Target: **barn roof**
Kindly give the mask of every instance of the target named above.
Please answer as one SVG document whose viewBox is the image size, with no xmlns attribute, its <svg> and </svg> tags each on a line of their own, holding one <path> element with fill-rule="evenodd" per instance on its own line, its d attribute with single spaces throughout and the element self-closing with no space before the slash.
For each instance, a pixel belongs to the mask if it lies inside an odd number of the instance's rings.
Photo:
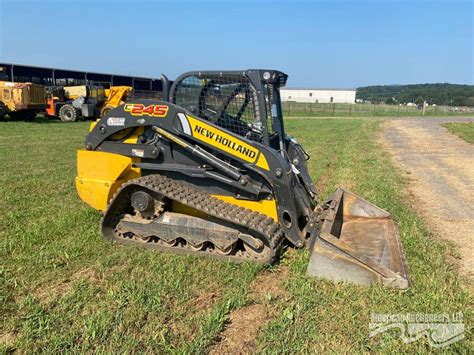
<svg viewBox="0 0 474 355">
<path fill-rule="evenodd" d="M 279 90 L 300 90 L 319 91 L 356 91 L 356 89 L 354 88 L 313 88 L 295 87 L 284 87 Z"/>
</svg>

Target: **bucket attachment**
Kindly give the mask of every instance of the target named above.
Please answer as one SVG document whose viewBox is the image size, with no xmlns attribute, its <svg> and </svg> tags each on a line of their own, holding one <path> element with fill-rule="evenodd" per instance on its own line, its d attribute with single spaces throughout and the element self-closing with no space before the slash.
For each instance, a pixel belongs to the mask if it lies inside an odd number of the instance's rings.
<svg viewBox="0 0 474 355">
<path fill-rule="evenodd" d="M 390 214 L 349 191 L 339 188 L 323 208 L 326 209 L 323 213 L 324 218 L 319 234 L 315 231 L 311 241 L 311 256 L 307 271 L 307 275 L 338 281 L 347 281 L 363 285 L 368 285 L 373 282 L 379 282 L 384 286 L 405 289 L 409 288 L 411 284 L 398 230 Z"/>
</svg>

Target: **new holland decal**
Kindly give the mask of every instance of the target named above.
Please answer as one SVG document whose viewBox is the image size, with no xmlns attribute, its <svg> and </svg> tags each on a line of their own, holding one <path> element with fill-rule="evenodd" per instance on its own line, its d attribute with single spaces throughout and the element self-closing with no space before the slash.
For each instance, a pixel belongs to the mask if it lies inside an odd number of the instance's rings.
<svg viewBox="0 0 474 355">
<path fill-rule="evenodd" d="M 191 116 L 180 113 L 178 116 L 182 124 L 184 132 L 212 146 L 241 159 L 247 162 L 252 163 L 266 170 L 269 170 L 268 164 L 265 157 L 258 149 L 234 136 L 223 131 L 215 127 L 196 119 Z"/>
<path fill-rule="evenodd" d="M 158 104 L 154 104 L 146 106 L 142 104 L 129 103 L 125 105 L 124 110 L 131 113 L 131 115 L 136 116 L 142 116 L 161 117 L 165 117 L 167 114 L 169 109 L 167 105 Z"/>
</svg>

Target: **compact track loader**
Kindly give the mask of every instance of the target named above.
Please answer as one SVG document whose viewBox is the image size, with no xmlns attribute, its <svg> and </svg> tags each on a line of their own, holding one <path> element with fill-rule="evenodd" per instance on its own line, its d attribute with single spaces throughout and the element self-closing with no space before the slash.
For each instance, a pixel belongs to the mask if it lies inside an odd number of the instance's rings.
<svg viewBox="0 0 474 355">
<path fill-rule="evenodd" d="M 247 70 L 243 71 L 188 72 L 176 79 L 170 89 L 164 80 L 164 101 L 142 100 L 129 102 L 110 111 L 93 125 L 85 143 L 85 149 L 78 150 L 78 173 L 76 184 L 81 199 L 104 214 L 101 228 L 105 238 L 124 244 L 175 252 L 211 256 L 227 260 L 269 263 L 274 261 L 284 240 L 297 247 L 310 247 L 312 252 L 307 274 L 338 281 L 351 281 L 362 285 L 380 281 L 383 285 L 405 289 L 411 285 L 397 228 L 389 214 L 345 189 L 338 189 L 328 201 L 319 204 L 315 186 L 308 172 L 307 163 L 309 157 L 297 140 L 285 134 L 279 90 L 286 83 L 287 75 L 276 70 Z"/>
</svg>

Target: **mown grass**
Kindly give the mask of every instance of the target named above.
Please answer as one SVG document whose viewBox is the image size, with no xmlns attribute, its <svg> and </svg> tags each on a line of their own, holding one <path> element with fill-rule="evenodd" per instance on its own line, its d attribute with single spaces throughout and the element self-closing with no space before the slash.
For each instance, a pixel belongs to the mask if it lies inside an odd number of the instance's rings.
<svg viewBox="0 0 474 355">
<path fill-rule="evenodd" d="M 279 303 L 280 315 L 267 326 L 263 339 L 264 348 L 277 348 L 289 352 L 330 350 L 338 352 L 365 351 L 397 352 L 402 351 L 427 351 L 429 347 L 424 339 L 408 345 L 401 344 L 396 330 L 375 339 L 368 339 L 368 329 L 371 313 L 444 313 L 463 312 L 467 325 L 472 320 L 471 297 L 466 288 L 466 284 L 458 275 L 452 263 L 446 262 L 446 255 L 456 256 L 452 245 L 434 238 L 410 207 L 415 203 L 404 191 L 406 181 L 393 166 L 387 153 L 382 150 L 377 139 L 382 121 L 332 119 L 302 121 L 296 119 L 287 121 L 286 129 L 299 139 L 312 157 L 310 164 L 311 173 L 316 181 L 326 181 L 321 190 L 323 196 L 330 194 L 336 186 L 345 186 L 390 212 L 398 224 L 414 286 L 406 292 L 383 289 L 377 286 L 368 288 L 346 285 L 338 285 L 306 278 L 304 274 L 307 266 L 307 252 L 302 252 L 290 263 L 292 274 L 286 284 L 286 289 L 291 295 L 291 301 Z M 469 345 L 466 341 L 452 346 L 450 350 L 467 351 Z M 467 331 L 466 339 L 471 335 Z"/>
<path fill-rule="evenodd" d="M 464 140 L 469 143 L 474 143 L 474 123 L 470 122 L 466 122 L 468 123 L 447 123 L 442 125 L 447 128 L 450 132 L 458 136 Z"/>
<path fill-rule="evenodd" d="M 38 120 L 34 122 L 2 122 L 0 134 L 0 273 L 1 350 L 46 351 L 99 351 L 205 352 L 217 337 L 232 310 L 246 306 L 250 301 L 250 286 L 262 268 L 252 264 L 230 264 L 203 258 L 165 254 L 121 247 L 102 240 L 98 228 L 100 216 L 77 199 L 73 184 L 75 173 L 75 150 L 82 145 L 88 123 L 67 124 Z M 367 288 L 306 278 L 304 274 L 309 257 L 306 250 L 285 254 L 282 261 L 290 270 L 284 282 L 288 297 L 271 301 L 278 310 L 263 327 L 257 342 L 260 350 L 269 352 L 362 351 L 424 351 L 429 349 L 425 339 L 403 346 L 396 331 L 368 340 L 368 325 L 371 312 L 382 313 L 414 312 L 429 313 L 464 312 L 467 326 L 471 320 L 470 295 L 453 265 L 445 262 L 446 254 L 452 254 L 452 246 L 433 238 L 410 207 L 413 202 L 403 192 L 405 183 L 377 142 L 380 120 L 352 119 L 329 119 L 307 120 L 294 119 L 286 122 L 288 132 L 299 139 L 312 158 L 309 163 L 312 176 L 320 182 L 321 194 L 326 197 L 336 186 L 346 186 L 392 213 L 399 226 L 413 280 L 413 288 L 406 292 L 383 289 L 377 285 Z M 471 344 L 467 340 L 451 345 L 450 350 L 468 352 Z"/>
<path fill-rule="evenodd" d="M 75 172 L 75 151 L 82 143 L 88 128 L 88 123 L 61 124 L 54 121 L 36 123 L 16 122 L 2 122 L 0 149 L 1 170 L 0 175 L 0 225 L 1 235 L 0 248 L 2 345 L 5 350 L 16 348 L 31 351 L 114 351 L 121 350 L 198 352 L 206 348 L 219 330 L 230 309 L 244 305 L 247 287 L 256 274 L 259 268 L 254 264 L 237 265 L 201 258 L 181 257 L 118 247 L 102 240 L 98 228 L 100 216 L 77 199 L 73 183 Z"/>
</svg>

